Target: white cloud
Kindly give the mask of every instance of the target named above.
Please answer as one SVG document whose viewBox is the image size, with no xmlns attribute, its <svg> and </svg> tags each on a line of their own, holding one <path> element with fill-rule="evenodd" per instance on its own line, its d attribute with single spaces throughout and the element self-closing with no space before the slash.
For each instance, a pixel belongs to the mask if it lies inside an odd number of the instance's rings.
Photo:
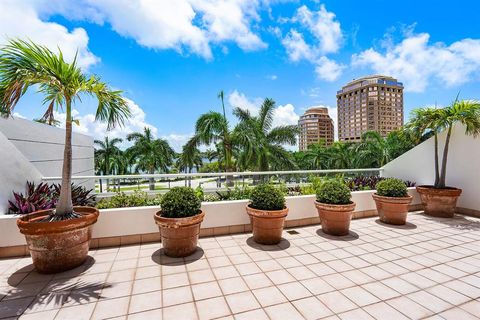
<svg viewBox="0 0 480 320">
<path fill-rule="evenodd" d="M 73 130 L 76 132 L 88 135 L 98 139 L 102 140 L 107 136 L 111 138 L 120 138 L 124 139 L 129 134 L 135 132 L 143 132 L 144 128 L 147 127 L 151 129 L 153 135 L 157 137 L 158 131 L 156 127 L 146 122 L 146 115 L 142 108 L 133 101 L 129 99 L 126 99 L 128 103 L 131 112 L 131 116 L 125 123 L 123 127 L 116 127 L 109 131 L 107 131 L 107 124 L 99 121 L 95 121 L 95 115 L 90 113 L 82 115 L 75 108 L 72 112 L 73 118 L 79 121 L 79 125 L 73 125 Z M 55 118 L 61 122 L 61 127 L 65 127 L 65 113 L 59 112 L 55 112 Z M 124 140 L 123 145 L 124 147 L 130 144 Z"/>
<path fill-rule="evenodd" d="M 278 79 L 278 76 L 274 74 L 273 75 L 269 75 L 268 74 L 267 79 L 273 80 L 273 81 Z"/>
<path fill-rule="evenodd" d="M 329 81 L 334 81 L 338 79 L 342 73 L 345 66 L 334 61 L 322 55 L 316 62 L 315 71 L 318 77 L 324 80 Z"/>
<path fill-rule="evenodd" d="M 70 30 L 57 23 L 43 21 L 40 17 L 39 13 L 35 6 L 29 1 L 4 0 L 0 2 L 0 45 L 5 44 L 9 38 L 17 38 L 29 39 L 38 43 L 46 46 L 55 51 L 61 49 L 67 61 L 72 61 L 78 49 L 78 55 L 77 59 L 79 67 L 86 69 L 100 60 L 89 50 L 88 46 L 89 38 L 84 28 L 77 28 Z"/>
<path fill-rule="evenodd" d="M 253 115 L 257 113 L 262 102 L 262 98 L 256 98 L 252 100 L 249 99 L 245 94 L 241 93 L 236 90 L 233 91 L 233 92 L 228 95 L 228 102 L 231 107 L 234 108 L 238 107 L 242 109 L 247 110 Z"/>
<path fill-rule="evenodd" d="M 313 60 L 315 55 L 314 49 L 309 46 L 305 41 L 303 35 L 296 30 L 292 28 L 287 35 L 282 39 L 282 43 L 286 49 L 288 57 L 291 61 L 296 62 L 304 59 L 307 60 Z"/>
<path fill-rule="evenodd" d="M 294 19 L 298 21 L 308 28 L 308 29 L 315 37 L 319 42 L 317 49 L 324 53 L 333 53 L 338 51 L 343 40 L 343 37 L 340 24 L 336 19 L 335 14 L 326 10 L 325 6 L 322 3 L 319 10 L 315 12 L 310 11 L 307 6 L 303 5 L 297 11 L 296 17 Z"/>
<path fill-rule="evenodd" d="M 474 77 L 478 77 L 480 70 L 480 39 L 463 39 L 448 45 L 442 42 L 434 43 L 429 43 L 430 34 L 426 33 L 415 34 L 410 33 L 398 44 L 386 42 L 384 52 L 371 48 L 360 53 L 352 56 L 352 65 L 370 68 L 376 72 L 394 76 L 405 83 L 405 91 L 423 92 L 433 79 L 448 87 L 460 85 L 469 81 Z"/>
<path fill-rule="evenodd" d="M 295 16 L 288 21 L 296 22 L 311 35 L 315 39 L 315 43 L 307 43 L 305 34 L 294 28 L 290 29 L 286 36 L 282 38 L 282 43 L 286 50 L 288 56 L 291 61 L 296 62 L 303 60 L 311 62 L 315 67 L 315 72 L 320 79 L 328 81 L 333 81 L 339 78 L 344 68 L 344 66 L 328 58 L 325 54 L 334 53 L 338 51 L 343 41 L 343 36 L 340 25 L 336 18 L 335 14 L 326 10 L 323 3 L 318 11 L 312 11 L 304 5 L 299 8 Z"/>
<path fill-rule="evenodd" d="M 208 59 L 212 58 L 211 45 L 226 42 L 234 42 L 242 49 L 246 51 L 262 49 L 268 47 L 252 29 L 252 24 L 261 19 L 257 12 L 263 3 L 259 0 L 246 1 L 240 0 L 225 1 L 221 0 L 144 0 L 140 1 L 122 0 L 71 0 L 67 1 L 53 0 L 37 0 L 45 13 L 49 15 L 60 14 L 68 19 L 77 20 L 84 20 L 99 24 L 109 24 L 114 31 L 123 36 L 134 40 L 140 45 L 154 49 L 172 49 L 182 53 L 193 53 Z M 224 52 L 225 47 L 220 46 Z"/>
<path fill-rule="evenodd" d="M 169 133 L 171 134 L 163 135 L 162 134 L 161 138 L 167 140 L 170 146 L 177 152 L 181 152 L 183 147 L 194 134 L 193 133 L 189 134 L 187 134 Z M 204 148 L 202 146 L 200 149 Z"/>
<path fill-rule="evenodd" d="M 284 125 L 298 125 L 299 115 L 295 112 L 294 107 L 292 104 L 287 104 L 282 106 L 278 106 L 274 111 L 272 125 L 272 127 Z"/>
</svg>

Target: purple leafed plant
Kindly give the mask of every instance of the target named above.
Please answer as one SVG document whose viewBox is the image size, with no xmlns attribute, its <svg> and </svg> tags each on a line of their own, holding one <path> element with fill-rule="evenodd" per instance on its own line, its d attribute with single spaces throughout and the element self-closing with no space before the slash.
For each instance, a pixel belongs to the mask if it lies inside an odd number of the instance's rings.
<svg viewBox="0 0 480 320">
<path fill-rule="evenodd" d="M 9 201 L 9 213 L 14 214 L 27 214 L 35 211 L 51 209 L 55 207 L 59 197 L 61 188 L 60 184 L 54 184 L 49 186 L 48 184 L 43 182 L 36 186 L 34 182 L 27 182 L 27 191 L 25 195 L 22 193 L 13 192 L 14 201 Z M 91 194 L 92 190 L 89 190 L 82 186 L 72 184 L 72 201 L 74 206 L 93 206 L 95 203 L 95 195 Z"/>
<path fill-rule="evenodd" d="M 385 179 L 384 177 L 376 176 L 356 176 L 356 177 L 344 179 L 347 185 L 352 191 L 371 190 L 375 190 L 377 183 Z M 404 181 L 407 187 L 411 187 L 415 186 L 415 182 L 408 181 Z"/>
<path fill-rule="evenodd" d="M 53 208 L 55 206 L 56 200 L 52 196 L 51 190 L 49 185 L 45 183 L 41 183 L 37 186 L 33 183 L 27 181 L 27 190 L 25 196 L 21 193 L 12 192 L 14 196 L 15 202 L 9 201 L 9 212 L 13 214 L 25 214 L 40 210 L 45 210 Z"/>
</svg>

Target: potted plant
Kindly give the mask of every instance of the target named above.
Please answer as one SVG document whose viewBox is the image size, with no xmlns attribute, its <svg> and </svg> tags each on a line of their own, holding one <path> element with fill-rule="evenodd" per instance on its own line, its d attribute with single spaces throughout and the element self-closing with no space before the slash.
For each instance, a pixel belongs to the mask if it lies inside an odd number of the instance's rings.
<svg viewBox="0 0 480 320">
<path fill-rule="evenodd" d="M 106 121 L 109 129 L 117 124 L 121 124 L 130 114 L 126 100 L 122 98 L 120 91 L 113 91 L 96 76 L 87 77 L 77 65 L 75 58 L 72 63 L 66 63 L 61 51 L 57 54 L 45 47 L 21 40 L 10 40 L 0 51 L 0 112 L 2 116 L 9 117 L 20 99 L 32 85 L 45 96 L 44 100 L 48 107 L 41 120 L 49 125 L 57 123 L 54 116 L 59 107 L 65 111 L 65 140 L 61 188 L 59 198 L 55 208 L 33 212 L 18 218 L 17 224 L 21 232 L 25 235 L 28 247 L 35 267 L 39 272 L 48 273 L 64 271 L 82 264 L 87 258 L 92 225 L 96 222 L 99 213 L 96 208 L 73 206 L 71 181 L 72 167 L 72 123 L 76 122 L 72 116 L 72 107 L 84 94 L 96 97 L 98 101 L 96 120 Z"/>
<path fill-rule="evenodd" d="M 465 127 L 465 134 L 477 137 L 480 132 L 480 103 L 477 101 L 456 99 L 451 105 L 444 108 L 438 109 L 430 107 L 417 109 L 413 111 L 413 116 L 408 127 L 416 132 L 420 134 L 433 134 L 434 140 L 434 161 L 435 181 L 433 185 L 429 185 L 417 186 L 417 191 L 420 195 L 425 213 L 432 216 L 450 218 L 454 216 L 457 200 L 462 192 L 459 188 L 447 186 L 446 182 L 447 164 L 450 141 L 455 124 L 460 123 Z M 441 167 L 439 161 L 439 133 L 446 131 L 443 151 L 442 156 Z"/>
<path fill-rule="evenodd" d="M 372 196 L 376 203 L 377 211 L 381 221 L 388 224 L 399 225 L 405 225 L 409 206 L 412 201 L 413 197 L 408 194 L 406 184 L 401 180 L 393 178 L 388 178 L 377 183 L 376 188 L 376 193 L 372 195 Z"/>
<path fill-rule="evenodd" d="M 285 204 L 285 197 L 283 193 L 280 189 L 276 188 L 270 184 L 265 183 L 255 186 L 251 192 L 250 199 L 250 203 L 247 205 L 246 210 L 250 218 L 252 227 L 254 241 L 261 244 L 270 245 L 276 244 L 280 242 L 282 238 L 282 233 L 285 219 L 288 213 L 288 209 Z"/>
<path fill-rule="evenodd" d="M 331 180 L 323 183 L 319 186 L 316 192 L 316 199 L 315 203 L 321 222 L 323 232 L 330 235 L 341 236 L 348 234 L 352 214 L 355 208 L 355 203 L 351 199 L 351 194 L 350 190 L 343 182 L 336 180 Z"/>
<path fill-rule="evenodd" d="M 184 257 L 192 254 L 196 251 L 198 239 L 200 231 L 200 226 L 205 214 L 201 209 L 201 201 L 198 197 L 193 189 L 189 187 L 174 187 L 163 196 L 160 201 L 161 209 L 154 215 L 154 219 L 159 228 L 162 243 L 165 255 L 172 257 Z"/>
</svg>

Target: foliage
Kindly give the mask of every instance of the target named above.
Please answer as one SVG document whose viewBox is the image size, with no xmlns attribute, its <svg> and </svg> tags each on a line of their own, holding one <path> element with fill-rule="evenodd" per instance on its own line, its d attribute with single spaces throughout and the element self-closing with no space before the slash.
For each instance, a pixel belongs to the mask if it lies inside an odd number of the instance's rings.
<svg viewBox="0 0 480 320">
<path fill-rule="evenodd" d="M 133 193 L 127 194 L 123 192 L 116 193 L 115 195 L 110 198 L 105 198 L 100 200 L 95 206 L 99 209 L 121 208 L 128 207 L 151 206 L 156 206 L 160 205 L 161 195 L 157 195 L 155 198 L 150 198 L 146 192 L 136 190 Z"/>
<path fill-rule="evenodd" d="M 318 202 L 329 204 L 337 204 L 341 205 L 346 204 L 351 204 L 351 194 L 350 190 L 343 181 L 335 180 L 330 180 L 322 183 L 317 190 L 316 194 L 316 198 Z"/>
<path fill-rule="evenodd" d="M 379 196 L 392 197 L 404 197 L 408 196 L 407 187 L 406 185 L 402 180 L 394 178 L 388 178 L 377 183 L 376 187 L 377 193 Z"/>
<path fill-rule="evenodd" d="M 93 193 L 93 189 L 87 189 L 83 186 L 72 184 L 71 185 L 72 201 L 74 206 L 92 206 L 96 203 L 96 198 Z M 61 188 L 61 184 L 53 184 L 51 187 L 52 191 L 52 195 L 54 199 L 58 199 L 60 196 Z"/>
<path fill-rule="evenodd" d="M 14 198 L 14 202 L 9 200 L 9 213 L 16 214 L 26 214 L 37 211 L 42 210 L 52 209 L 55 205 L 56 201 L 53 199 L 50 187 L 47 183 L 41 183 L 37 186 L 32 182 L 27 182 L 27 187 L 26 194 L 19 193 L 13 192 Z"/>
<path fill-rule="evenodd" d="M 82 100 L 82 95 L 92 96 L 99 102 L 95 114 L 95 120 L 99 120 L 107 123 L 107 129 L 111 129 L 116 125 L 122 125 L 126 118 L 130 117 L 130 112 L 127 102 L 121 95 L 121 91 L 112 90 L 95 75 L 87 76 L 77 64 L 76 56 L 72 63 L 65 62 L 63 52 L 59 49 L 57 54 L 46 47 L 38 45 L 30 41 L 16 40 L 9 40 L 7 44 L 0 49 L 0 112 L 2 116 L 9 116 L 23 95 L 32 87 L 36 88 L 38 92 L 44 95 L 43 103 L 48 106 L 42 118 L 48 124 L 55 124 L 55 112 L 60 108 L 65 111 L 66 142 L 64 152 L 65 156 L 63 160 L 65 169 L 62 173 L 62 191 L 55 212 L 55 220 L 67 219 L 77 217 L 73 212 L 73 205 L 70 192 L 71 180 L 72 147 L 71 143 L 72 123 L 77 122 L 72 115 L 72 108 L 77 102 Z"/>
<path fill-rule="evenodd" d="M 202 165 L 199 169 L 199 172 L 202 173 L 208 173 L 219 172 L 220 168 L 219 167 L 219 163 L 217 162 L 213 162 L 209 163 L 206 163 Z"/>
<path fill-rule="evenodd" d="M 174 187 L 164 195 L 161 200 L 162 216 L 172 218 L 176 218 L 187 217 L 195 215 L 199 213 L 201 205 L 201 200 L 197 196 L 192 188 L 186 187 Z"/>
<path fill-rule="evenodd" d="M 449 106 L 439 109 L 430 107 L 415 109 L 412 113 L 412 119 L 407 127 L 412 131 L 420 135 L 424 135 L 432 132 L 434 136 L 434 157 L 435 177 L 434 188 L 446 188 L 446 172 L 449 148 L 450 141 L 454 125 L 458 123 L 462 124 L 465 128 L 465 134 L 477 137 L 480 133 L 480 102 L 472 100 L 458 100 L 458 98 Z M 441 163 L 439 157 L 439 142 L 438 144 L 439 135 L 442 131 L 446 131 Z"/>
<path fill-rule="evenodd" d="M 197 186 L 194 190 L 197 197 L 202 201 L 204 201 L 205 196 L 203 188 L 199 185 L 200 186 Z"/>
<path fill-rule="evenodd" d="M 316 194 L 316 190 L 319 188 L 322 183 L 322 179 L 319 177 L 311 176 L 313 177 L 309 177 L 309 184 L 303 185 L 300 187 L 300 191 L 302 195 L 305 195 Z"/>
<path fill-rule="evenodd" d="M 279 189 L 270 184 L 264 183 L 266 184 L 260 184 L 254 187 L 251 193 L 250 198 L 251 202 L 250 207 L 261 210 L 281 210 L 285 208 L 285 197 L 283 192 Z"/>
<path fill-rule="evenodd" d="M 26 194 L 13 192 L 14 201 L 9 201 L 9 213 L 16 214 L 26 214 L 37 211 L 50 209 L 54 208 L 59 198 L 61 190 L 60 184 L 54 184 L 49 186 L 47 183 L 41 183 L 36 186 L 34 182 L 27 182 Z M 88 190 L 82 186 L 72 184 L 71 186 L 72 194 L 72 201 L 74 206 L 92 206 L 95 202 L 95 196 L 91 194 L 93 190 Z"/>
<path fill-rule="evenodd" d="M 298 132 L 298 127 L 295 125 L 285 125 L 273 127 L 273 121 L 275 109 L 275 100 L 266 98 L 261 105 L 258 116 L 252 116 L 249 111 L 241 108 L 243 106 L 237 106 L 234 110 L 234 114 L 240 121 L 235 129 L 235 133 L 238 139 L 239 145 L 243 148 L 237 153 L 238 165 L 242 170 L 249 169 L 256 171 L 265 171 L 272 170 L 293 169 L 297 167 L 291 153 L 284 148 L 285 145 L 295 145 Z"/>
<path fill-rule="evenodd" d="M 233 188 L 229 188 L 228 187 L 226 191 L 216 191 L 216 197 L 209 197 L 212 199 L 219 199 L 215 201 L 239 200 L 248 199 L 251 197 L 252 188 L 248 187 L 249 186 L 243 187 L 236 186 Z"/>
</svg>

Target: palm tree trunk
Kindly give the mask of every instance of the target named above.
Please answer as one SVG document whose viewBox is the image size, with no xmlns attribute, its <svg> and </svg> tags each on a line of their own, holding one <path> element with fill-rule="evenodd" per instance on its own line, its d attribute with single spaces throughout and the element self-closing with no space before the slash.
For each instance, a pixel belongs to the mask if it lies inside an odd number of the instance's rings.
<svg viewBox="0 0 480 320">
<path fill-rule="evenodd" d="M 439 150 L 438 143 L 438 136 L 436 132 L 434 135 L 435 161 L 435 179 L 434 186 L 437 187 L 438 187 L 440 178 L 439 167 L 439 161 L 438 148 Z"/>
<path fill-rule="evenodd" d="M 188 178 L 188 186 L 191 187 L 191 181 L 192 177 L 190 175 Z M 192 169 L 193 168 L 189 167 L 188 172 L 191 173 Z"/>
<path fill-rule="evenodd" d="M 151 191 L 155 190 L 155 179 L 153 178 L 149 178 L 149 190 Z M 151 174 L 154 174 L 154 169 L 152 169 L 148 172 Z"/>
<path fill-rule="evenodd" d="M 448 154 L 449 148 L 449 144 L 451 136 L 452 127 L 451 125 L 448 129 L 443 153 L 442 164 L 440 179 L 438 184 L 438 188 L 445 188 L 446 186 L 446 171 Z"/>
<path fill-rule="evenodd" d="M 233 171 L 232 164 L 232 151 L 230 147 L 231 146 L 225 146 L 225 166 L 226 172 L 231 172 Z M 234 184 L 232 178 L 232 176 L 228 175 L 226 175 L 226 186 L 229 187 L 233 186 Z"/>
<path fill-rule="evenodd" d="M 72 130 L 71 107 L 71 103 L 69 99 L 66 99 L 66 130 L 64 151 L 64 155 L 62 173 L 62 179 L 59 200 L 56 207 L 55 216 L 64 216 L 73 213 L 73 207 L 71 195 L 71 181 L 72 159 Z"/>
</svg>

